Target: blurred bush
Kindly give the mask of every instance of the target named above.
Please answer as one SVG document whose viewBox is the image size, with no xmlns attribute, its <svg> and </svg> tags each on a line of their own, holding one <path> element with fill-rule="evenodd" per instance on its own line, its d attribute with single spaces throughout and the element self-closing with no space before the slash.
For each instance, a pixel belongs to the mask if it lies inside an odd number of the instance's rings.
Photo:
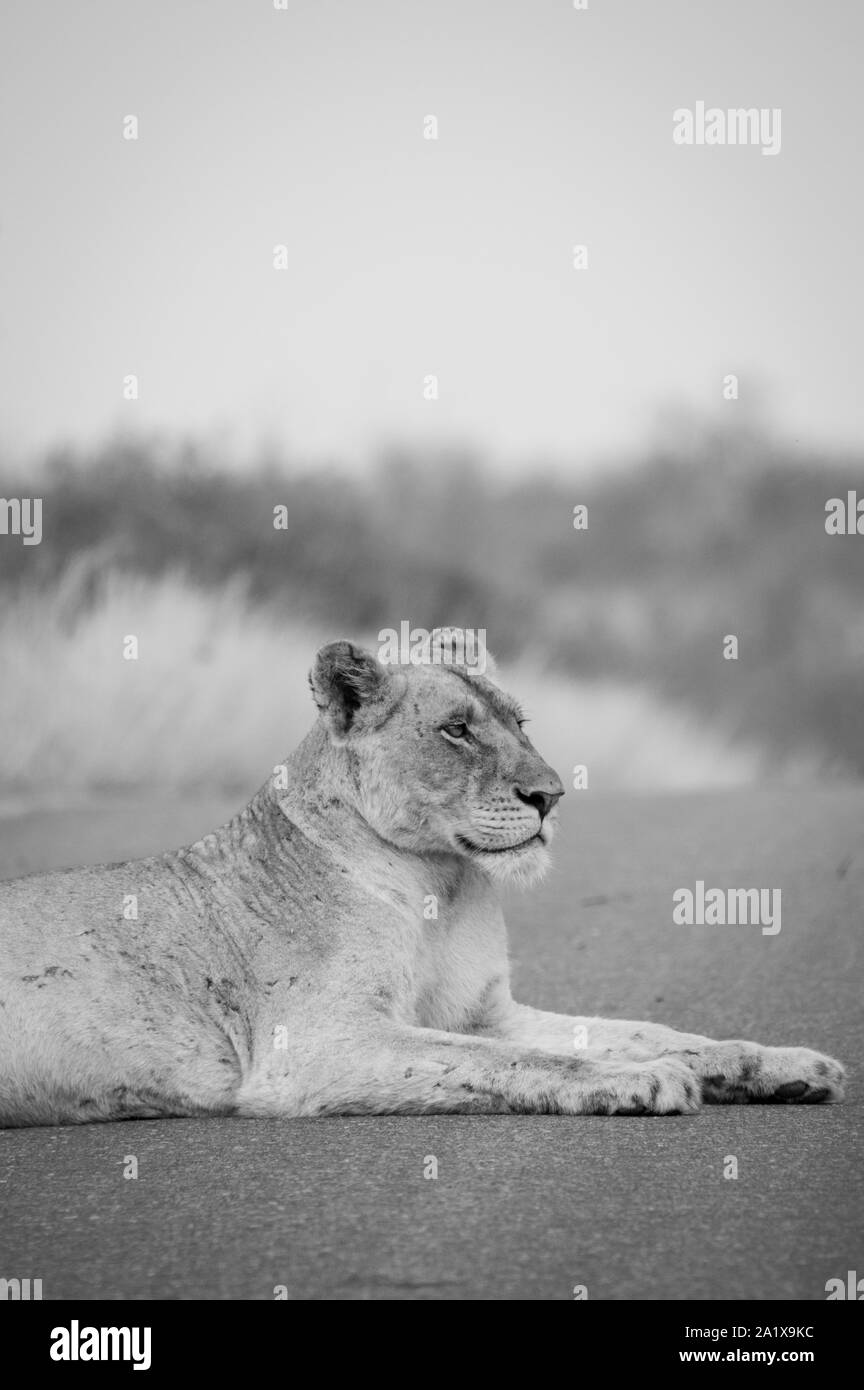
<svg viewBox="0 0 864 1390">
<path fill-rule="evenodd" d="M 486 629 L 491 650 L 508 661 L 522 658 L 580 680 L 640 685 L 677 708 L 689 708 L 743 743 L 760 747 L 778 768 L 800 757 L 827 773 L 864 774 L 864 537 L 825 534 L 825 502 L 864 483 L 861 461 L 784 450 L 759 433 L 704 432 L 692 448 L 656 448 L 636 469 L 572 480 L 528 466 L 516 481 L 506 481 L 472 454 L 394 451 L 364 475 L 286 467 L 267 457 L 243 471 L 213 468 L 193 445 L 166 449 L 158 440 L 114 441 L 89 458 L 66 450 L 47 458 L 37 482 L 4 477 L 5 496 L 43 496 L 43 544 L 26 548 L 11 537 L 0 542 L 0 575 L 7 603 L 48 605 L 55 624 L 73 624 L 98 603 L 108 575 L 186 583 L 199 592 L 239 584 L 245 605 L 272 633 L 282 622 L 331 636 L 371 634 L 404 620 L 428 628 L 447 623 Z M 739 636 L 739 661 L 723 660 L 722 639 L 729 632 Z M 571 516 L 577 502 L 589 506 L 588 530 L 574 531 Z M 4 681 L 23 681 L 6 649 Z M 277 505 L 287 507 L 287 530 L 273 528 Z M 230 686 L 227 657 L 217 678 Z"/>
</svg>

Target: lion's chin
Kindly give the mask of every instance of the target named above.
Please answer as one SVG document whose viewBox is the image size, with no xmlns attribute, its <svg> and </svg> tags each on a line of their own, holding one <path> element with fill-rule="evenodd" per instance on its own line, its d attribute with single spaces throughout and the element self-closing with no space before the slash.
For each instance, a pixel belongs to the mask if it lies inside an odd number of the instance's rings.
<svg viewBox="0 0 864 1390">
<path fill-rule="evenodd" d="M 522 845 L 506 851 L 484 851 L 480 849 L 472 849 L 470 856 L 472 863 L 497 882 L 527 887 L 541 879 L 549 868 L 551 861 L 547 843 L 536 835 L 527 845 Z"/>
</svg>

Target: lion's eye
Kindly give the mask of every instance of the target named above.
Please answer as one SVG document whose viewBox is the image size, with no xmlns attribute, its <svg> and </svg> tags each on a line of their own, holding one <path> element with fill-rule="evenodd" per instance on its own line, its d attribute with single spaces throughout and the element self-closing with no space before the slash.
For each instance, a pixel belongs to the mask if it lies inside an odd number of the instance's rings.
<svg viewBox="0 0 864 1390">
<path fill-rule="evenodd" d="M 468 734 L 468 725 L 463 721 L 443 725 L 441 731 L 450 738 L 460 740 L 467 738 Z"/>
</svg>

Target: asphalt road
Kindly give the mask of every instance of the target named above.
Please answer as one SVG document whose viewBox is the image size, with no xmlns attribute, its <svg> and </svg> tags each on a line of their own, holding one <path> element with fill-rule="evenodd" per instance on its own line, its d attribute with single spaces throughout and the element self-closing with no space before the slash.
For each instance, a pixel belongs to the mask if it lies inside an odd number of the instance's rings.
<svg viewBox="0 0 864 1390">
<path fill-rule="evenodd" d="M 854 1078 L 844 1106 L 713 1108 L 687 1118 L 434 1117 L 290 1121 L 154 1121 L 0 1133 L 0 1277 L 42 1278 L 44 1298 L 271 1299 L 280 1285 L 291 1299 L 573 1299 L 574 1286 L 585 1285 L 590 1299 L 825 1299 L 825 1281 L 864 1267 L 860 1061 L 864 1047 L 861 938 L 864 920 L 864 790 L 803 788 L 700 796 L 603 800 L 574 793 L 565 801 L 555 871 L 540 888 L 510 901 L 516 993 L 546 1008 L 653 1019 L 719 1036 L 749 1036 L 768 1043 L 805 1043 L 842 1057 Z M 218 822 L 227 807 L 210 805 L 114 809 L 0 821 L 0 874 L 143 853 L 194 837 Z M 673 927 L 672 892 L 698 880 L 717 887 L 773 887 L 782 889 L 782 930 L 771 938 L 755 927 Z M 138 1179 L 123 1178 L 129 1155 L 137 1158 Z M 737 1159 L 738 1179 L 723 1178 L 730 1157 Z"/>
</svg>

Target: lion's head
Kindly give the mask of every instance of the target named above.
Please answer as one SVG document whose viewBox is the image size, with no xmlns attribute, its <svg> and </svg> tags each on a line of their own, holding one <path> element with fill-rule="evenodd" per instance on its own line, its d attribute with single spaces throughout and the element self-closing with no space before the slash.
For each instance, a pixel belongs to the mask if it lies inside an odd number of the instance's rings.
<svg viewBox="0 0 864 1390">
<path fill-rule="evenodd" d="M 440 658 L 453 633 L 450 629 L 434 633 L 431 658 L 419 664 L 384 665 L 376 656 L 344 640 L 320 649 L 309 680 L 337 764 L 344 793 L 376 833 L 392 844 L 414 853 L 454 855 L 468 859 L 495 878 L 533 879 L 547 866 L 554 807 L 563 793 L 563 784 L 534 748 L 523 730 L 523 718 L 516 702 L 485 677 Z"/>
</svg>

